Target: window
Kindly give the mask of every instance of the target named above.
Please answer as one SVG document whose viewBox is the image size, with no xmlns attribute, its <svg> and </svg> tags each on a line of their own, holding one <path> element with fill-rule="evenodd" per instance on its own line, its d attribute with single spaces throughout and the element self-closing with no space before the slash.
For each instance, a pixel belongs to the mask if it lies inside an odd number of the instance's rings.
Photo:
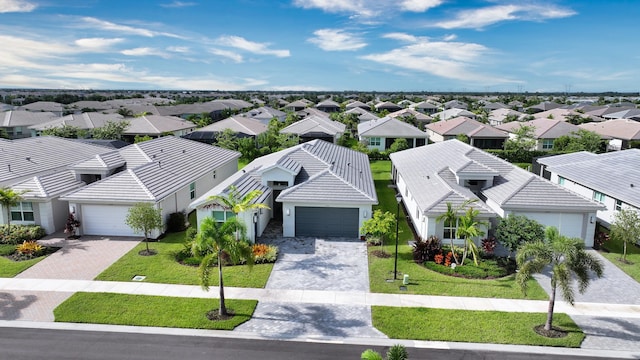
<svg viewBox="0 0 640 360">
<path fill-rule="evenodd" d="M 604 203 L 606 197 L 604 194 L 597 191 L 594 191 L 593 194 L 593 200 L 598 201 L 596 202 Z"/>
<path fill-rule="evenodd" d="M 543 139 L 542 142 L 542 149 L 544 150 L 548 150 L 553 149 L 554 140 L 552 139 Z"/>
<path fill-rule="evenodd" d="M 35 221 L 34 217 L 33 206 L 31 202 L 21 202 L 14 206 L 11 207 L 11 221 L 20 221 L 31 222 Z"/>
<path fill-rule="evenodd" d="M 369 138 L 369 145 L 372 146 L 380 146 L 381 144 L 381 138 L 379 137 L 373 137 Z"/>
<path fill-rule="evenodd" d="M 287 187 L 289 185 L 288 181 L 273 181 L 273 186 L 280 187 Z"/>
<path fill-rule="evenodd" d="M 621 211 L 622 209 L 622 201 L 620 200 L 616 200 L 615 203 L 615 211 Z"/>
<path fill-rule="evenodd" d="M 218 210 L 214 210 L 213 212 L 212 210 L 212 216 L 215 220 L 216 222 L 220 223 L 224 222 L 228 219 L 235 217 L 235 215 L 233 212 L 229 211 Z"/>
<path fill-rule="evenodd" d="M 456 239 L 457 227 L 456 229 L 455 223 L 451 223 L 447 221 L 445 221 L 443 238 L 448 239 Z"/>
<path fill-rule="evenodd" d="M 196 195 L 196 185 L 195 183 L 191 183 L 189 186 L 190 194 L 190 199 L 194 199 Z"/>
<path fill-rule="evenodd" d="M 565 184 L 565 178 L 564 178 L 560 176 L 558 178 L 558 184 L 562 186 L 566 185 Z"/>
</svg>

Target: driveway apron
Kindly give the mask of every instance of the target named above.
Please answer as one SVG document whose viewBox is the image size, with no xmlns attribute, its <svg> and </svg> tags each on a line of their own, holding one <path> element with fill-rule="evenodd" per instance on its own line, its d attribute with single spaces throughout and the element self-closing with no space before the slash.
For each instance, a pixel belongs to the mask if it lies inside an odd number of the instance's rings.
<svg viewBox="0 0 640 360">
<path fill-rule="evenodd" d="M 46 237 L 38 242 L 43 245 L 58 247 L 61 248 L 57 251 L 28 269 L 17 275 L 16 278 L 53 279 L 91 280 L 129 251 L 139 243 L 140 238 L 84 236 L 79 239 L 65 239 L 64 234 L 58 233 Z M 70 292 L 13 291 L 12 291 L 7 292 L 0 292 L 0 320 L 54 321 L 53 310 L 74 293 Z"/>
<path fill-rule="evenodd" d="M 362 291 L 369 292 L 368 265 L 366 243 L 359 240 L 346 238 L 334 238 L 328 239 L 309 237 L 286 238 L 278 237 L 269 237 L 260 239 L 260 242 L 278 246 L 280 253 L 266 286 L 270 290 L 303 290 Z M 366 337 L 387 338 L 371 325 L 371 308 L 367 306 L 326 304 L 322 299 L 318 299 L 318 303 L 275 303 L 259 302 L 252 319 L 238 327 L 235 331 L 257 333 L 266 338 L 301 338 Z"/>
<path fill-rule="evenodd" d="M 604 349 L 619 349 L 640 351 L 640 318 L 609 318 L 593 316 L 575 316 L 571 317 L 582 329 L 586 336 L 581 348 Z M 604 275 L 600 278 L 592 277 L 590 284 L 584 294 L 578 293 L 575 283 L 573 287 L 575 291 L 575 302 L 600 303 L 605 309 L 608 304 L 640 304 L 640 284 L 594 250 L 587 250 L 601 260 L 604 266 Z M 536 279 L 547 293 L 550 294 L 550 274 L 549 271 L 536 275 Z M 561 294 L 558 290 L 557 299 L 562 300 Z"/>
</svg>

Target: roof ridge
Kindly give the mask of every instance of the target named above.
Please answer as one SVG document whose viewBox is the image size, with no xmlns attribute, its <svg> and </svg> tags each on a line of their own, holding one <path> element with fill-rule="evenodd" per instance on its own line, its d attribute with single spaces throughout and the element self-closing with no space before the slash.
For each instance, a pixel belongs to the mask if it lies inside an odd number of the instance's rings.
<svg viewBox="0 0 640 360">
<path fill-rule="evenodd" d="M 372 197 L 365 193 L 360 189 L 352 183 L 332 170 L 333 166 L 327 170 L 329 171 L 329 172 L 342 181 L 366 197 L 372 200 L 374 200 Z M 362 172 L 362 171 L 363 170 L 359 171 Z"/>
<path fill-rule="evenodd" d="M 249 128 L 245 125 L 240 122 L 236 116 L 232 116 L 231 118 L 238 124 L 243 128 L 252 133 L 256 133 L 251 129 Z M 248 120 L 250 118 L 242 117 L 243 119 Z"/>
<path fill-rule="evenodd" d="M 45 197 L 48 197 L 48 193 L 47 192 L 42 184 L 41 180 L 40 180 L 39 176 L 35 176 L 33 177 L 35 184 Z"/>
<path fill-rule="evenodd" d="M 105 161 L 103 159 L 101 155 L 102 154 L 97 154 L 96 157 L 100 164 L 104 166 L 105 167 L 107 167 L 107 165 Z"/>
<path fill-rule="evenodd" d="M 155 197 L 151 192 L 134 172 L 133 169 L 128 169 L 127 171 L 132 177 L 141 187 L 145 192 L 151 199 L 155 199 Z"/>
</svg>

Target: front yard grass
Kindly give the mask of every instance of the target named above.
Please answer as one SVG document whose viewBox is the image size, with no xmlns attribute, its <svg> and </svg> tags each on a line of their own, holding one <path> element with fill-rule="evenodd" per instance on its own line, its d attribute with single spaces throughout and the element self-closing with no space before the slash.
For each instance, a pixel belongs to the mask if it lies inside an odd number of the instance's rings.
<svg viewBox="0 0 640 360">
<path fill-rule="evenodd" d="M 145 282 L 174 284 L 199 285 L 198 268 L 195 266 L 182 265 L 175 260 L 175 254 L 184 248 L 185 232 L 168 234 L 158 242 L 149 243 L 150 248 L 158 252 L 155 256 L 142 256 L 137 253 L 145 248 L 144 242 L 141 243 L 96 277 L 95 280 L 112 281 L 130 281 L 136 275 L 146 276 Z M 223 271 L 225 286 L 261 288 L 265 286 L 274 264 L 255 264 L 251 270 L 245 265 L 224 267 Z M 213 287 L 218 285 L 217 270 L 211 280 Z M 195 212 L 190 215 L 190 225 L 196 227 Z"/>
<path fill-rule="evenodd" d="M 413 240 L 413 235 L 401 206 L 400 212 L 398 262 L 398 272 L 409 275 L 410 283 L 402 293 L 430 295 L 477 297 L 547 300 L 548 296 L 535 280 L 530 280 L 527 296 L 524 296 L 515 282 L 513 275 L 499 279 L 489 280 L 479 280 L 467 279 L 443 275 L 427 269 L 413 261 L 412 247 L 407 242 Z M 389 293 L 400 293 L 399 286 L 400 282 L 387 282 L 385 280 L 393 277 L 395 242 L 395 237 L 385 240 L 384 251 L 391 256 L 387 258 L 380 258 L 369 254 L 369 268 L 370 288 L 372 292 Z M 395 215 L 397 208 L 394 189 L 388 187 L 390 180 L 390 161 L 371 161 L 371 167 L 374 178 L 379 204 L 376 208 L 391 212 Z M 369 253 L 380 248 L 380 246 L 369 248 Z M 397 278 L 402 279 L 402 275 Z"/>
<path fill-rule="evenodd" d="M 47 256 L 42 256 L 37 258 L 21 261 L 14 261 L 4 256 L 9 255 L 16 249 L 16 245 L 4 244 L 0 244 L 0 277 L 10 278 L 13 277 L 44 259 Z"/>
<path fill-rule="evenodd" d="M 62 322 L 146 326 L 203 329 L 231 330 L 250 319 L 258 302 L 254 300 L 225 300 L 226 306 L 235 312 L 235 316 L 228 320 L 220 321 L 211 321 L 206 316 L 209 311 L 218 308 L 218 299 L 185 298 L 139 295 L 79 292 L 73 295 L 54 310 L 55 322 Z"/>
<path fill-rule="evenodd" d="M 546 319 L 546 313 L 518 313 L 491 311 L 480 311 L 458 310 L 423 308 L 408 308 L 373 306 L 372 311 L 372 318 L 374 326 L 391 338 L 396 339 L 467 342 L 542 346 L 579 347 L 585 336 L 580 329 L 567 314 L 554 313 L 554 326 L 569 332 L 565 338 L 549 338 L 538 335 L 533 328 L 544 323 Z"/>
<path fill-rule="evenodd" d="M 600 251 L 600 254 L 606 258 L 615 265 L 638 282 L 640 282 L 640 247 L 633 244 L 627 244 L 627 263 L 624 263 L 619 260 L 622 256 L 623 248 L 622 242 L 611 239 L 601 246 L 608 251 Z"/>
</svg>

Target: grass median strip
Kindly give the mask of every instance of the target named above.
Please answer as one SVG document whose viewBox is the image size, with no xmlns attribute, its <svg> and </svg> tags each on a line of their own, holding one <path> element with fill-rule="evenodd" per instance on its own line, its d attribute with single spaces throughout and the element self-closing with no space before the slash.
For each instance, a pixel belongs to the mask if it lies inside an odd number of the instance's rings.
<svg viewBox="0 0 640 360">
<path fill-rule="evenodd" d="M 250 319 L 257 304 L 257 300 L 237 300 L 229 299 L 225 301 L 227 308 L 235 311 L 235 316 L 228 320 L 220 321 L 212 321 L 206 318 L 207 312 L 218 307 L 218 299 L 185 298 L 139 295 L 104 293 L 92 293 L 80 292 L 73 295 L 54 310 L 55 322 L 87 323 L 140 326 L 168 327 L 202 329 L 231 330 Z"/>
<path fill-rule="evenodd" d="M 567 314 L 554 313 L 554 327 L 558 327 L 568 332 L 568 336 L 561 338 L 549 338 L 538 335 L 533 328 L 538 325 L 544 324 L 547 313 L 518 313 L 491 311 L 480 311 L 458 310 L 423 308 L 408 308 L 373 306 L 372 311 L 373 325 L 389 337 L 395 339 L 404 339 L 438 341 L 465 342 L 543 346 L 571 347 L 575 348 L 579 347 L 585 336 L 581 330 Z"/>
</svg>

